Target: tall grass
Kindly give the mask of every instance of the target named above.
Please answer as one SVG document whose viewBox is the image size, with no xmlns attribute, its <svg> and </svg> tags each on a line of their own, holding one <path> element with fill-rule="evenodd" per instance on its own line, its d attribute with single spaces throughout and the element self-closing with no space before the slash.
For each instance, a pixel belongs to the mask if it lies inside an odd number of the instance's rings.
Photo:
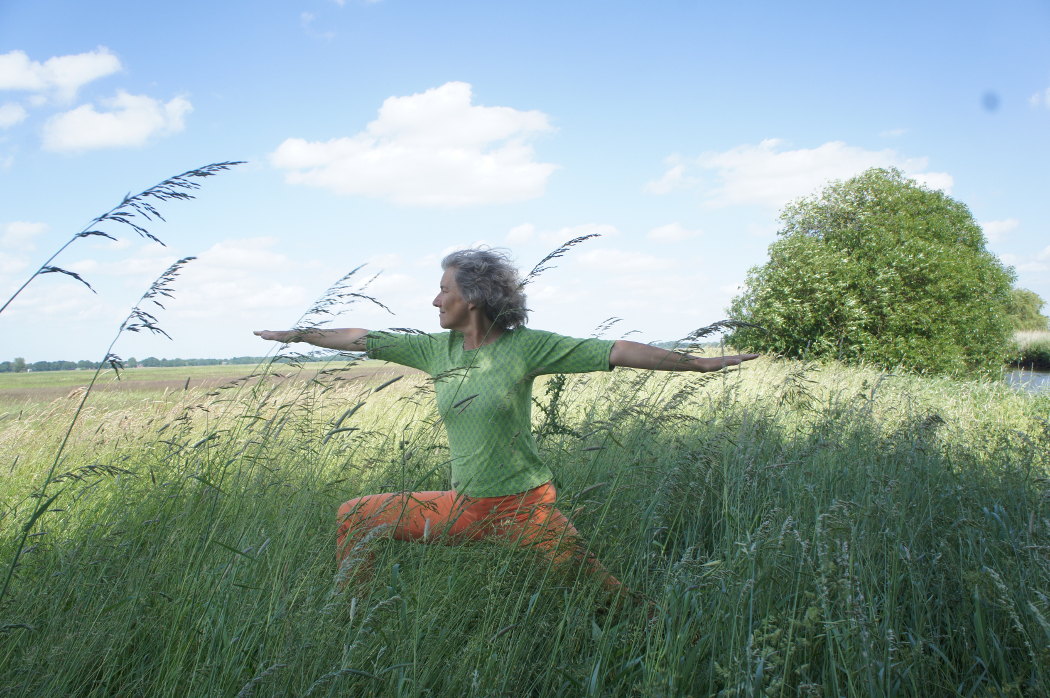
<svg viewBox="0 0 1050 698">
<path fill-rule="evenodd" d="M 1027 331 L 1015 333 L 1009 350 L 1012 365 L 1031 370 L 1037 370 L 1050 371 L 1050 331 Z"/>
<path fill-rule="evenodd" d="M 999 385 L 879 374 L 874 371 L 763 359 L 726 374 L 654 374 L 620 369 L 609 375 L 572 376 L 536 387 L 545 408 L 536 414 L 541 450 L 556 472 L 562 507 L 614 574 L 655 600 L 660 610 L 652 623 L 641 608 L 602 614 L 596 582 L 571 571 L 552 569 L 529 553 L 485 544 L 448 547 L 373 540 L 378 575 L 341 592 L 334 584 L 334 511 L 343 500 L 369 492 L 447 487 L 447 448 L 425 376 L 357 378 L 355 368 L 338 365 L 310 379 L 265 375 L 207 392 L 197 389 L 83 409 L 54 480 L 66 487 L 33 532 L 0 612 L 0 691 L 13 695 L 537 695 L 1040 695 L 1050 687 L 1050 488 L 1050 398 L 1014 393 Z M 0 421 L 0 468 L 3 473 L 0 554 L 10 556 L 23 521 L 74 406 L 60 400 Z"/>
<path fill-rule="evenodd" d="M 195 198 L 195 191 L 202 187 L 198 180 L 214 176 L 233 167 L 245 163 L 241 161 L 227 161 L 207 165 L 187 171 L 164 180 L 134 195 L 126 194 L 118 205 L 91 220 L 88 224 L 57 249 L 0 307 L 1 314 L 35 278 L 48 274 L 57 273 L 71 277 L 95 292 L 91 284 L 76 272 L 59 267 L 52 264 L 65 250 L 80 239 L 96 237 L 117 240 L 107 229 L 129 229 L 141 237 L 163 245 L 162 241 L 149 230 L 149 224 L 165 220 L 157 206 L 166 202 L 191 200 Z"/>
</svg>

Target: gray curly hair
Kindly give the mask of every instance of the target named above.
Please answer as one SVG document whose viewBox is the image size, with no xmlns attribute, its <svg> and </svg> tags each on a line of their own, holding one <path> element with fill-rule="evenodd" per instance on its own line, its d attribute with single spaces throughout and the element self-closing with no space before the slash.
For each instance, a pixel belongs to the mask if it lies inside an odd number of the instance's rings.
<svg viewBox="0 0 1050 698">
<path fill-rule="evenodd" d="M 493 249 L 466 249 L 453 252 L 444 257 L 441 263 L 443 271 L 453 267 L 455 279 L 464 300 L 483 308 L 487 318 L 504 330 L 511 330 L 527 323 L 526 296 L 517 270 L 506 253 Z"/>
</svg>

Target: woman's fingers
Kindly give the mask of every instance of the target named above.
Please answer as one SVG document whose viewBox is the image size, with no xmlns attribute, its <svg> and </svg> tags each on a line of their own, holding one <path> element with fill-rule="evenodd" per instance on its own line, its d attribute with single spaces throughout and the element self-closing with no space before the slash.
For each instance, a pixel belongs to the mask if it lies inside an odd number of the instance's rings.
<svg viewBox="0 0 1050 698">
<path fill-rule="evenodd" d="M 255 335 L 260 337 L 265 340 L 287 342 L 291 339 L 293 332 L 291 331 L 281 331 L 259 330 L 254 332 Z"/>
</svg>

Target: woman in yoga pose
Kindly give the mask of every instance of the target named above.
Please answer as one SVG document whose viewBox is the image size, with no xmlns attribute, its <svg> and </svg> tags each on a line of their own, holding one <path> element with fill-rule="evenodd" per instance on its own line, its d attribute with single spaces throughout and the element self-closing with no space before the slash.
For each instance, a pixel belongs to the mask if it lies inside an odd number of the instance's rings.
<svg viewBox="0 0 1050 698">
<path fill-rule="evenodd" d="M 367 356 L 420 369 L 433 376 L 439 414 L 447 431 L 451 462 L 451 489 L 442 491 L 371 494 L 351 500 L 340 506 L 337 518 L 337 558 L 340 562 L 371 530 L 404 541 L 445 544 L 488 538 L 517 546 L 531 546 L 554 565 L 583 564 L 610 593 L 622 590 L 622 584 L 588 553 L 575 528 L 555 506 L 556 494 L 550 468 L 541 460 L 531 430 L 531 396 L 533 380 L 539 375 L 610 370 L 615 366 L 674 371 L 715 371 L 756 358 L 755 354 L 700 358 L 625 340 L 579 339 L 526 328 L 525 294 L 516 269 L 504 254 L 492 249 L 467 249 L 445 256 L 438 295 L 433 299 L 444 333 L 422 334 L 355 329 L 255 331 L 263 339 L 284 342 L 303 342 L 338 350 L 367 352 Z M 341 570 L 347 577 L 367 573 L 363 570 Z"/>
</svg>

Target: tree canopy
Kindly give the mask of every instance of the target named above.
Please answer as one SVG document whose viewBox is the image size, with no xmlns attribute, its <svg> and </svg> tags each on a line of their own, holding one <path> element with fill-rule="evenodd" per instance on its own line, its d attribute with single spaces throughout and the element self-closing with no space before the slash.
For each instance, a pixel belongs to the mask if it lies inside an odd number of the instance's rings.
<svg viewBox="0 0 1050 698">
<path fill-rule="evenodd" d="M 1008 312 L 1012 329 L 1016 331 L 1041 331 L 1050 329 L 1050 319 L 1040 313 L 1046 302 L 1036 293 L 1026 289 L 1014 288 L 1011 292 L 1008 308 Z"/>
<path fill-rule="evenodd" d="M 888 368 L 955 374 L 1001 368 L 1011 327 L 1007 313 L 1013 272 L 987 251 L 982 230 L 964 204 L 906 178 L 901 171 L 873 168 L 847 181 L 830 183 L 821 193 L 789 203 L 779 216 L 782 224 L 765 265 L 749 270 L 744 292 L 732 301 L 731 316 L 762 328 L 740 327 L 729 339 L 735 346 L 790 356 L 863 361 Z"/>
</svg>

